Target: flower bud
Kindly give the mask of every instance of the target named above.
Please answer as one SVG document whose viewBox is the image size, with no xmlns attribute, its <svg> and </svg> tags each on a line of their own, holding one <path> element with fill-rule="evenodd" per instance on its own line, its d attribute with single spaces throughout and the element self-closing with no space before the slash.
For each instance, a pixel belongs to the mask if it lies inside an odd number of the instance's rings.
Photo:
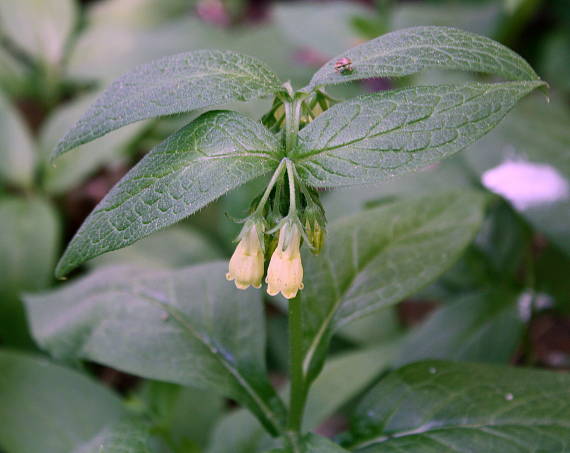
<svg viewBox="0 0 570 453">
<path fill-rule="evenodd" d="M 303 289 L 303 270 L 300 253 L 300 243 L 301 235 L 298 226 L 294 223 L 285 223 L 281 228 L 279 234 L 279 242 L 271 258 L 266 279 L 268 285 L 267 292 L 273 296 L 281 292 L 285 298 L 290 299 L 296 296 L 299 289 Z"/>
<path fill-rule="evenodd" d="M 261 287 L 261 282 L 264 271 L 264 254 L 256 224 L 254 223 L 246 224 L 240 235 L 240 240 L 229 262 L 229 272 L 225 275 L 228 281 L 234 280 L 237 288 L 242 289 L 247 289 L 250 285 L 257 288 Z"/>
</svg>

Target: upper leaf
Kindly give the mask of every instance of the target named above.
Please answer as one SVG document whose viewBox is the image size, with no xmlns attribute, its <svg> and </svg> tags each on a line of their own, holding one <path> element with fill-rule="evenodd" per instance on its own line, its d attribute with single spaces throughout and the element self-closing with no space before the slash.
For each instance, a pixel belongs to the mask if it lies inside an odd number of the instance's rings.
<svg viewBox="0 0 570 453">
<path fill-rule="evenodd" d="M 330 60 L 315 73 L 308 88 L 314 88 L 320 85 L 334 84 L 375 77 L 398 77 L 416 73 L 425 69 L 434 68 L 480 72 L 498 75 L 508 80 L 538 80 L 539 78 L 529 64 L 520 56 L 508 48 L 490 38 L 450 27 L 432 26 L 419 26 L 391 32 L 353 48 Z M 341 58 L 349 58 L 352 62 L 352 71 L 343 73 L 335 72 L 335 63 Z"/>
<path fill-rule="evenodd" d="M 564 374 L 484 365 L 430 361 L 413 364 L 400 369 L 381 382 L 364 397 L 353 417 L 350 439 L 351 450 L 360 453 L 477 453 L 501 452 L 508 453 L 547 452 L 565 452 L 570 444 L 570 377 Z"/>
<path fill-rule="evenodd" d="M 278 164 L 274 152 L 279 146 L 278 139 L 260 124 L 236 112 L 222 111 L 210 111 L 177 132 L 152 150 L 117 184 L 88 217 L 69 245 L 56 270 L 56 275 L 62 276 L 85 261 L 106 252 L 124 247 L 195 212 L 228 191 L 271 170 Z"/>
<path fill-rule="evenodd" d="M 491 130 L 522 97 L 544 83 L 539 81 L 529 82 L 510 82 L 494 84 L 471 83 L 459 86 L 451 85 L 415 87 L 362 96 L 339 104 L 328 110 L 300 132 L 301 146 L 295 155 L 300 172 L 310 184 L 320 187 L 329 187 L 379 181 L 393 175 L 409 172 L 450 155 L 468 146 Z"/>
<path fill-rule="evenodd" d="M 140 66 L 115 81 L 80 119 L 74 127 L 67 133 L 54 150 L 53 158 L 77 146 L 95 139 L 109 132 L 136 121 L 166 115 L 190 111 L 195 109 L 237 101 L 246 101 L 275 93 L 281 89 L 281 83 L 277 77 L 265 64 L 254 58 L 231 51 L 223 50 L 199 50 L 162 58 Z"/>
<path fill-rule="evenodd" d="M 263 321 L 263 311 L 259 291 L 240 291 L 225 281 L 226 264 L 217 262 L 178 270 L 155 271 L 129 267 L 113 267 L 100 269 L 88 277 L 47 294 L 26 297 L 26 305 L 34 338 L 56 357 L 89 359 L 144 377 L 198 387 L 209 388 L 235 399 L 249 408 L 273 431 L 278 424 L 282 407 L 266 376 L 264 354 L 265 341 Z"/>
<path fill-rule="evenodd" d="M 13 352 L 0 351 L 0 420 L 0 447 L 11 453 L 55 453 L 70 452 L 93 437 L 102 429 L 122 416 L 124 412 L 120 401 L 111 391 L 81 374 L 51 363 L 44 359 Z"/>
<path fill-rule="evenodd" d="M 332 333 L 340 327 L 380 309 L 393 305 L 427 284 L 448 269 L 471 239 L 480 225 L 483 216 L 484 198 L 476 192 L 465 191 L 461 192 L 450 192 L 398 201 L 335 222 L 329 229 L 330 233 L 325 247 L 320 256 L 315 257 L 307 253 L 303 258 L 306 278 L 305 288 L 302 294 L 304 314 L 304 371 L 307 379 L 312 380 L 322 365 Z"/>
</svg>

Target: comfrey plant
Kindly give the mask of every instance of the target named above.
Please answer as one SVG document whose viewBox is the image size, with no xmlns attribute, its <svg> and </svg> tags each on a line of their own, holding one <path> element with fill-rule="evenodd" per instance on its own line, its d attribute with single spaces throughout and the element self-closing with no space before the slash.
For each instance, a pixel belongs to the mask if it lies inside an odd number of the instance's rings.
<svg viewBox="0 0 570 453">
<path fill-rule="evenodd" d="M 82 356 L 114 365 L 135 373 L 179 383 L 210 386 L 248 407 L 278 442 L 272 446 L 290 451 L 336 452 L 345 450 L 325 439 L 301 434 L 309 389 L 322 369 L 330 338 L 336 329 L 381 307 L 395 303 L 442 273 L 472 237 L 481 215 L 460 210 L 483 204 L 479 195 L 439 199 L 437 209 L 454 205 L 455 218 L 438 225 L 430 216 L 431 205 L 409 201 L 399 206 L 372 210 L 357 221 L 349 219 L 331 231 L 331 239 L 325 244 L 326 220 L 318 189 L 373 183 L 427 166 L 467 147 L 494 128 L 522 97 L 545 84 L 519 55 L 491 39 L 448 27 L 418 27 L 392 32 L 346 51 L 319 68 L 308 85 L 298 91 L 282 81 L 260 61 L 231 51 L 203 50 L 167 57 L 136 68 L 113 83 L 60 142 L 53 157 L 135 121 L 273 95 L 273 106 L 260 122 L 231 110 L 208 110 L 150 151 L 110 192 L 87 219 L 69 245 L 55 272 L 61 277 L 91 258 L 126 246 L 193 213 L 234 188 L 266 174 L 267 186 L 251 203 L 225 277 L 239 289 L 260 288 L 265 278 L 268 295 L 288 298 L 290 357 L 290 403 L 287 409 L 268 382 L 259 354 L 243 343 L 261 329 L 257 325 L 236 333 L 220 314 L 235 309 L 235 316 L 248 316 L 248 323 L 261 322 L 252 302 L 240 300 L 258 297 L 254 292 L 241 293 L 228 286 L 219 267 L 195 270 L 195 274 L 162 291 L 162 279 L 143 279 L 135 272 L 90 283 L 103 290 L 107 286 L 124 290 L 126 277 L 138 279 L 132 297 L 149 300 L 168 314 L 189 339 L 187 373 L 162 356 L 178 351 L 181 342 L 170 343 L 152 357 L 163 365 L 151 365 L 149 355 L 154 349 L 152 324 L 148 325 L 144 347 L 139 335 L 122 338 L 131 349 L 126 360 L 102 346 L 105 340 L 92 330 L 89 344 L 81 346 Z M 341 102 L 325 92 L 330 85 L 377 77 L 401 77 L 431 68 L 470 71 L 506 79 L 500 82 L 411 87 L 365 95 Z M 390 435 L 382 432 L 381 409 L 360 410 L 363 420 L 342 443 L 352 450 L 388 452 Z M 199 305 L 181 301 L 175 307 L 164 301 L 182 286 L 193 296 L 203 290 L 200 279 L 209 279 L 214 269 L 219 282 L 212 284 L 222 307 L 215 310 L 225 328 L 218 332 Z M 389 248 L 387 244 L 406 234 L 408 215 L 416 213 L 422 222 L 435 222 L 430 248 L 424 248 L 419 229 L 414 245 Z M 54 328 L 39 333 L 35 336 L 62 356 L 70 351 L 69 343 L 59 343 Z M 31 301 L 32 321 L 39 327 L 41 316 Z M 436 373 L 436 367 L 428 367 L 424 378 Z M 132 358 L 141 347 L 145 358 Z M 374 251 L 391 250 L 380 259 Z M 225 308 L 232 298 L 236 301 L 233 309 Z M 100 332 L 113 328 L 111 319 Z M 78 325 L 77 338 L 86 336 Z M 403 264 L 392 269 L 389 260 Z M 304 264 L 311 277 L 304 280 Z"/>
</svg>

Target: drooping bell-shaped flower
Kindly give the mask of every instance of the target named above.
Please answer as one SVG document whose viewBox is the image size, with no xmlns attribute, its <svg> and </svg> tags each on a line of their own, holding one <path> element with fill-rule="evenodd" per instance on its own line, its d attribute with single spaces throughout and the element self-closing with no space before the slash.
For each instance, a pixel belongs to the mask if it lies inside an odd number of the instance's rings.
<svg viewBox="0 0 570 453">
<path fill-rule="evenodd" d="M 240 240 L 229 262 L 229 271 L 226 275 L 227 280 L 233 280 L 237 288 L 242 289 L 247 289 L 250 285 L 256 288 L 260 287 L 264 272 L 264 256 L 257 225 L 254 222 L 246 224 L 240 235 Z"/>
<path fill-rule="evenodd" d="M 296 296 L 298 291 L 303 288 L 303 270 L 300 253 L 300 244 L 301 234 L 297 224 L 287 222 L 280 228 L 278 245 L 271 258 L 265 282 L 268 284 L 267 293 L 273 296 L 281 292 L 285 298 L 290 299 Z"/>
</svg>

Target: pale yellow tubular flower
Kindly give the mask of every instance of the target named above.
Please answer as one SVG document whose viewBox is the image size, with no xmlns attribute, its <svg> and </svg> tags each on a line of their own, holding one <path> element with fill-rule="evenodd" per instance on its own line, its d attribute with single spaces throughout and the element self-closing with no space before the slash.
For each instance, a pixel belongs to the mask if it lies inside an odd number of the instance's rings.
<svg viewBox="0 0 570 453">
<path fill-rule="evenodd" d="M 264 256 L 257 229 L 254 223 L 242 236 L 229 263 L 229 272 L 225 275 L 228 281 L 234 280 L 235 284 L 238 289 L 247 289 L 250 285 L 256 288 L 260 287 L 264 272 Z"/>
<path fill-rule="evenodd" d="M 267 293 L 273 296 L 281 292 L 285 298 L 290 299 L 297 295 L 298 290 L 303 289 L 303 270 L 300 252 L 300 242 L 301 236 L 298 226 L 294 224 L 286 224 L 280 229 L 278 245 L 271 258 L 265 282 L 268 284 Z"/>
</svg>

